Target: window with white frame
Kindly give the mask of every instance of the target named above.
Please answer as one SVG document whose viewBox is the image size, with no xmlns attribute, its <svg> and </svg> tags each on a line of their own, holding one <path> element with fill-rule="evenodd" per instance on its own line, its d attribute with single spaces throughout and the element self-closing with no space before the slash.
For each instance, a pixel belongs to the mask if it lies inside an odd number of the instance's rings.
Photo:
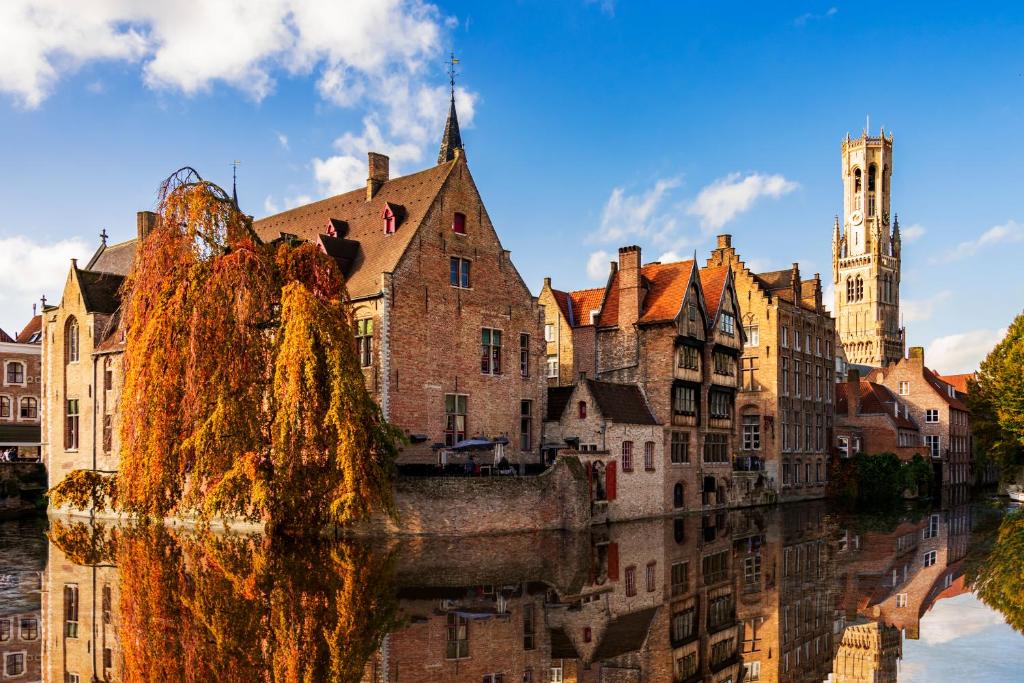
<svg viewBox="0 0 1024 683">
<path fill-rule="evenodd" d="M 559 374 L 559 365 L 558 356 L 552 355 L 547 357 L 546 365 L 547 369 L 547 378 L 557 378 Z"/>
<path fill-rule="evenodd" d="M 926 409 L 925 414 L 925 423 L 939 423 L 939 411 L 936 409 Z"/>
<path fill-rule="evenodd" d="M 735 332 L 735 317 L 731 314 L 722 312 L 720 322 L 720 331 L 727 336 L 733 336 Z"/>
<path fill-rule="evenodd" d="M 550 323 L 546 323 L 544 327 L 544 333 L 545 341 L 549 342 L 554 341 L 555 336 L 554 329 L 554 324 Z"/>
<path fill-rule="evenodd" d="M 25 364 L 19 361 L 9 361 L 6 365 L 5 384 L 10 385 L 25 385 Z"/>
<path fill-rule="evenodd" d="M 846 436 L 839 436 L 837 440 L 838 442 L 838 448 L 840 452 L 841 457 L 846 458 L 850 456 L 850 449 L 849 438 Z"/>
<path fill-rule="evenodd" d="M 925 435 L 925 445 L 928 449 L 932 458 L 939 458 L 941 455 L 941 437 L 937 435 Z"/>
<path fill-rule="evenodd" d="M 937 552 L 933 550 L 928 552 L 924 554 L 923 559 L 923 567 L 929 567 L 935 565 L 937 560 Z"/>
<path fill-rule="evenodd" d="M 908 593 L 899 593 L 896 597 L 896 608 L 903 608 L 907 606 L 908 602 Z"/>
<path fill-rule="evenodd" d="M 788 328 L 784 326 L 780 330 L 780 345 L 784 348 L 788 348 Z"/>
<path fill-rule="evenodd" d="M 905 396 L 909 395 L 910 391 L 910 383 L 907 381 L 900 381 L 898 385 L 898 389 L 899 395 Z"/>
<path fill-rule="evenodd" d="M 12 418 L 12 399 L 8 396 L 0 396 L 0 418 Z"/>
<path fill-rule="evenodd" d="M 760 450 L 760 415 L 756 414 L 745 414 L 742 418 L 742 444 L 744 450 Z"/>
<path fill-rule="evenodd" d="M 747 330 L 747 347 L 759 347 L 759 330 L 758 326 L 748 326 L 746 332 Z"/>
<path fill-rule="evenodd" d="M 15 652 L 11 653 L 6 653 L 4 659 L 4 671 L 5 677 L 11 678 L 20 676 L 25 673 L 25 666 L 26 652 Z"/>
</svg>

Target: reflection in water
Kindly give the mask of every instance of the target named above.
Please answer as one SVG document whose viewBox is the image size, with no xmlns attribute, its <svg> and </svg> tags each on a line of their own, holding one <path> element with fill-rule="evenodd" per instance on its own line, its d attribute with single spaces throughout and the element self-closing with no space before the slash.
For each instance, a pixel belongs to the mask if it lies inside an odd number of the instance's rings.
<svg viewBox="0 0 1024 683">
<path fill-rule="evenodd" d="M 53 523 L 45 581 L 45 681 L 481 681 L 488 683 L 587 681 L 896 681 L 903 638 L 918 638 L 920 619 L 936 601 L 966 591 L 963 575 L 974 516 L 969 506 L 888 517 L 844 517 L 830 512 L 823 502 L 604 526 L 583 534 L 550 533 L 452 539 L 271 542 L 264 537 L 171 530 L 161 526 L 107 528 Z"/>
</svg>

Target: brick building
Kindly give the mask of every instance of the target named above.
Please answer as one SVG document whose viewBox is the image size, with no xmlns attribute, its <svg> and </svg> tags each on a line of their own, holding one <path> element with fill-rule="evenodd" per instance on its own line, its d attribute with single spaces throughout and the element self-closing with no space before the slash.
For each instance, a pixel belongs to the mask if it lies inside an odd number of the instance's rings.
<svg viewBox="0 0 1024 683">
<path fill-rule="evenodd" d="M 539 462 L 540 430 L 546 396 L 543 309 L 527 288 L 499 239 L 469 169 L 463 149 L 453 99 L 437 166 L 405 176 L 390 178 L 388 157 L 370 152 L 367 186 L 256 221 L 254 227 L 261 239 L 300 239 L 316 243 L 342 261 L 356 321 L 358 345 L 367 385 L 379 403 L 386 417 L 408 434 L 411 442 L 401 453 L 400 462 L 435 462 L 432 445 L 452 445 L 470 436 L 507 437 L 511 462 Z"/>
<path fill-rule="evenodd" d="M 937 479 L 943 487 L 965 485 L 972 482 L 970 416 L 966 405 L 954 386 L 940 379 L 939 375 L 926 366 L 923 347 L 911 347 L 907 357 L 872 372 L 867 379 L 884 386 L 900 397 L 901 402 L 909 408 L 909 418 L 919 427 L 924 445 L 924 452 L 930 456 L 936 468 Z"/>
<path fill-rule="evenodd" d="M 34 314 L 32 319 L 15 338 L 0 330 L 0 401 L 0 451 L 10 450 L 16 458 L 36 460 L 40 458 L 41 368 L 41 317 Z"/>
<path fill-rule="evenodd" d="M 783 501 L 823 497 L 825 493 L 829 444 L 833 418 L 832 380 L 834 369 L 835 322 L 823 305 L 820 276 L 802 280 L 797 263 L 790 269 L 757 274 L 747 267 L 733 246 L 730 235 L 721 235 L 707 263 L 709 267 L 729 267 L 733 274 L 746 341 L 740 361 L 741 380 L 737 397 L 737 450 L 743 454 L 747 469 L 765 472 L 768 487 L 777 491 Z"/>
<path fill-rule="evenodd" d="M 156 224 L 156 214 L 146 211 L 137 213 L 137 238 L 116 244 L 107 244 L 104 232 L 99 248 L 83 269 L 74 258 L 60 300 L 55 306 L 45 306 L 42 315 L 42 382 L 43 390 L 42 449 L 51 487 L 55 485 L 74 469 L 116 471 L 119 461 L 118 401 L 122 384 L 123 335 L 119 326 L 120 288 L 134 261 L 137 242 Z"/>
<path fill-rule="evenodd" d="M 583 374 L 575 386 L 548 388 L 548 412 L 544 427 L 544 444 L 560 444 L 559 453 L 577 455 L 587 470 L 593 522 L 612 521 L 656 516 L 684 507 L 682 482 L 669 481 L 671 466 L 664 450 L 664 428 L 654 417 L 641 390 L 635 385 L 623 385 L 589 379 Z"/>
<path fill-rule="evenodd" d="M 836 385 L 835 443 L 841 457 L 849 457 L 859 453 L 871 455 L 889 452 L 898 455 L 901 459 L 909 460 L 916 454 L 927 455 L 918 425 L 910 418 L 911 408 L 893 392 L 883 385 L 860 378 L 858 369 L 852 368 L 848 372 L 848 381 Z"/>
<path fill-rule="evenodd" d="M 546 346 L 546 375 L 549 385 L 554 386 L 572 384 L 582 371 L 593 375 L 596 371 L 596 321 L 605 292 L 605 288 L 594 288 L 567 292 L 551 288 L 551 278 L 545 278 L 538 300 L 545 310 L 544 335 Z"/>
</svg>

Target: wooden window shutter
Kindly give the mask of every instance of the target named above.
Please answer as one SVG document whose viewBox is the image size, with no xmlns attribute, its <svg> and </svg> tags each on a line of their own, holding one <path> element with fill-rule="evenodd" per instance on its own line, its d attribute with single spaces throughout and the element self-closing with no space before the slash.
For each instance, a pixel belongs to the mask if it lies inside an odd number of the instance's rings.
<svg viewBox="0 0 1024 683">
<path fill-rule="evenodd" d="M 619 581 L 619 553 L 617 543 L 609 543 L 607 556 L 608 566 L 608 576 L 611 581 Z"/>
<path fill-rule="evenodd" d="M 606 497 L 608 501 L 616 500 L 616 469 L 617 463 L 611 460 L 606 467 Z"/>
</svg>

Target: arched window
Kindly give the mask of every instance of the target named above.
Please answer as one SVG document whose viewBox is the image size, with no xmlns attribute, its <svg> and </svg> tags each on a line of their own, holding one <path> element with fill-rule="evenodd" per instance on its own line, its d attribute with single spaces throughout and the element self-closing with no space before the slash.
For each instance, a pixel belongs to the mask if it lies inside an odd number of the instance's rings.
<svg viewBox="0 0 1024 683">
<path fill-rule="evenodd" d="M 12 409 L 11 398 L 7 396 L 0 396 L 0 418 L 10 418 Z"/>
<path fill-rule="evenodd" d="M 846 296 L 847 302 L 853 301 L 854 291 L 854 284 L 853 279 L 849 276 L 847 276 L 846 281 Z"/>
<path fill-rule="evenodd" d="M 860 168 L 856 168 L 854 172 L 854 190 L 856 193 L 860 193 L 862 189 L 862 173 Z"/>
<path fill-rule="evenodd" d="M 79 327 L 75 316 L 70 316 L 67 320 L 65 326 L 65 362 L 69 363 L 74 362 L 78 362 L 80 350 L 79 345 Z"/>
<path fill-rule="evenodd" d="M 870 164 L 868 172 L 868 191 L 873 193 L 876 189 L 876 182 L 877 168 L 875 164 Z"/>
<path fill-rule="evenodd" d="M 32 397 L 23 397 L 20 401 L 20 418 L 33 420 L 38 419 L 38 403 L 36 398 Z"/>
<path fill-rule="evenodd" d="M 673 504 L 675 508 L 682 508 L 684 505 L 684 490 L 682 482 L 677 482 L 674 487 L 673 494 Z"/>
<path fill-rule="evenodd" d="M 579 419 L 585 419 L 587 416 L 587 403 L 584 401 L 578 401 L 578 415 Z"/>
<path fill-rule="evenodd" d="M 856 278 L 855 295 L 855 300 L 859 301 L 863 299 L 864 292 L 864 288 L 863 279 L 859 274 Z"/>
</svg>

